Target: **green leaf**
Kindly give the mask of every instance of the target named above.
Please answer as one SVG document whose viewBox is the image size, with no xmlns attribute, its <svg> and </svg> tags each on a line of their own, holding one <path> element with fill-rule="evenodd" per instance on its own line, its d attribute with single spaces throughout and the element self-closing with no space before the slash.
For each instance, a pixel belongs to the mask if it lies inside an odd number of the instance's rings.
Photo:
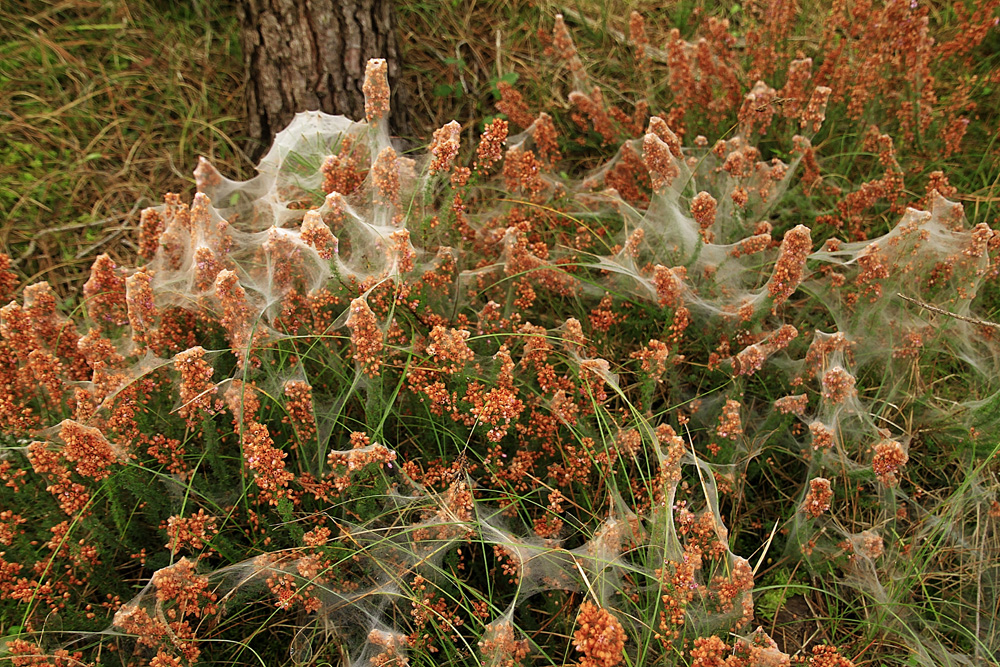
<svg viewBox="0 0 1000 667">
<path fill-rule="evenodd" d="M 283 497 L 279 499 L 276 508 L 277 512 L 284 522 L 292 522 L 292 512 L 293 506 L 291 502 L 288 498 Z"/>
</svg>

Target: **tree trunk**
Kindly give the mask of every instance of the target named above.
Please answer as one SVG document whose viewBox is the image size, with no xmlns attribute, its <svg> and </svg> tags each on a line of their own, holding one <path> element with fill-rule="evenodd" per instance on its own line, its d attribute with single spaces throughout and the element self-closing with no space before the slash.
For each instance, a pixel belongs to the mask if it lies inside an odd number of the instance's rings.
<svg viewBox="0 0 1000 667">
<path fill-rule="evenodd" d="M 241 0 L 237 5 L 247 81 L 247 108 L 251 139 L 250 154 L 256 160 L 268 149 L 275 134 L 286 126 L 298 111 L 315 110 L 344 115 L 355 120 L 364 120 L 364 100 L 362 89 L 367 59 L 386 58 L 389 83 L 392 89 L 390 132 L 403 135 L 409 130 L 405 94 L 398 86 L 400 64 L 392 2 L 388 0 Z"/>
</svg>

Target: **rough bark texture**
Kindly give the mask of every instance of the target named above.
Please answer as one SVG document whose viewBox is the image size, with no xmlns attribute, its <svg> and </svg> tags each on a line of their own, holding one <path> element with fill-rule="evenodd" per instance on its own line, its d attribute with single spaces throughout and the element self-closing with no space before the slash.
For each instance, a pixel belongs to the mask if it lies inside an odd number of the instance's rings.
<svg viewBox="0 0 1000 667">
<path fill-rule="evenodd" d="M 296 112 L 318 109 L 328 113 L 342 114 L 356 120 L 364 118 L 363 80 L 367 59 L 386 58 L 389 82 L 392 89 L 390 129 L 394 134 L 404 134 L 409 130 L 404 93 L 397 85 L 400 66 L 392 3 L 388 0 L 241 0 L 237 5 L 247 79 L 247 108 L 251 138 L 250 152 L 255 159 L 265 152 L 275 134 L 286 126 Z"/>
</svg>

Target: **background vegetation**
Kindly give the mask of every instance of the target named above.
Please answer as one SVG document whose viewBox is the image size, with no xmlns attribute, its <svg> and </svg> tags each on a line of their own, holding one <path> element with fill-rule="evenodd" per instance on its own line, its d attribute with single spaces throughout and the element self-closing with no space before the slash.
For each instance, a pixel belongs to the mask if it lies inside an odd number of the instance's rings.
<svg viewBox="0 0 1000 667">
<path fill-rule="evenodd" d="M 134 253 L 139 209 L 160 201 L 164 192 L 192 192 L 192 166 L 202 154 L 233 178 L 247 178 L 254 170 L 243 152 L 242 68 L 234 6 L 227 3 L 134 1 L 48 2 L 13 0 L 0 7 L 2 50 L 0 65 L 0 131 L 5 138 L 0 166 L 0 214 L 4 221 L 0 242 L 23 277 L 49 280 L 61 296 L 69 296 L 97 253 Z M 687 40 L 695 36 L 707 15 L 730 19 L 737 32 L 766 12 L 760 3 L 722 5 L 696 0 L 668 3 L 606 3 L 561 5 L 549 2 L 400 3 L 397 9 L 407 88 L 413 91 L 417 136 L 406 138 L 415 146 L 428 139 L 433 130 L 456 118 L 471 136 L 496 112 L 497 82 L 512 81 L 537 108 L 569 108 L 568 99 L 547 78 L 546 56 L 537 31 L 561 11 L 568 16 L 590 75 L 616 104 L 647 84 L 637 74 L 627 44 L 629 12 L 637 10 L 645 17 L 650 44 L 663 44 L 672 28 Z M 997 128 L 1000 37 L 995 29 L 987 31 L 966 65 L 935 70 L 941 88 L 968 86 L 967 101 L 976 105 L 960 154 L 941 158 L 940 139 L 932 134 L 902 148 L 914 156 L 908 170 L 944 169 L 979 220 L 992 221 L 997 206 Z M 804 53 L 821 48 L 825 5 L 805 2 L 795 24 L 793 45 Z M 942 42 L 962 34 L 955 12 L 963 3 L 929 4 L 930 28 Z M 851 180 L 856 155 L 848 148 L 839 156 L 828 155 L 824 167 Z M 836 129 L 843 142 L 856 142 L 868 122 L 880 122 L 875 104 L 863 120 Z"/>
</svg>

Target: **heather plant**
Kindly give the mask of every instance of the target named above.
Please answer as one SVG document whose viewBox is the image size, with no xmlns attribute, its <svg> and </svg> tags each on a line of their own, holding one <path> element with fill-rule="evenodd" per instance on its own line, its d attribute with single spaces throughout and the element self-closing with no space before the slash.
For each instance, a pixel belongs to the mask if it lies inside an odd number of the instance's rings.
<svg viewBox="0 0 1000 667">
<path fill-rule="evenodd" d="M 198 191 L 189 204 L 173 193 L 142 213 L 140 266 L 131 269 L 102 256 L 94 264 L 82 308 L 64 315 L 46 282 L 16 292 L 11 272 L 0 275 L 8 305 L 0 309 L 3 443 L 0 464 L 0 615 L 7 659 L 15 665 L 353 664 L 787 665 L 792 659 L 755 621 L 754 588 L 769 559 L 783 558 L 813 578 L 844 624 L 796 659 L 815 667 L 854 664 L 835 647 L 862 636 L 884 661 L 922 665 L 987 663 L 1000 647 L 995 606 L 998 556 L 996 326 L 978 317 L 982 292 L 996 283 L 999 236 L 986 222 L 971 223 L 941 174 L 923 196 L 908 196 L 891 135 L 873 129 L 866 138 L 885 171 L 880 183 L 837 194 L 847 216 L 891 192 L 895 224 L 883 235 L 861 217 L 834 226 L 801 216 L 801 200 L 819 185 L 824 110 L 840 91 L 809 76 L 812 65 L 799 58 L 786 74 L 800 104 L 778 104 L 777 88 L 735 84 L 736 56 L 679 40 L 672 43 L 674 102 L 660 115 L 617 113 L 590 80 L 563 19 L 557 16 L 551 45 L 573 78 L 570 122 L 608 146 L 606 160 L 581 174 L 560 169 L 579 145 L 557 114 L 531 114 L 514 88 L 501 84 L 501 112 L 471 146 L 455 122 L 440 127 L 424 155 L 399 151 L 388 136 L 385 62 L 368 63 L 364 121 L 303 112 L 280 134 L 250 181 L 230 181 L 204 159 L 195 170 Z M 761 76 L 773 75 L 781 58 L 764 32 L 748 41 Z M 734 121 L 722 137 L 690 136 L 689 117 L 699 111 Z M 790 158 L 762 157 L 763 136 Z M 642 20 L 633 17 L 635 42 L 643 46 Z M 708 23 L 726 45 L 726 25 Z"/>
</svg>

